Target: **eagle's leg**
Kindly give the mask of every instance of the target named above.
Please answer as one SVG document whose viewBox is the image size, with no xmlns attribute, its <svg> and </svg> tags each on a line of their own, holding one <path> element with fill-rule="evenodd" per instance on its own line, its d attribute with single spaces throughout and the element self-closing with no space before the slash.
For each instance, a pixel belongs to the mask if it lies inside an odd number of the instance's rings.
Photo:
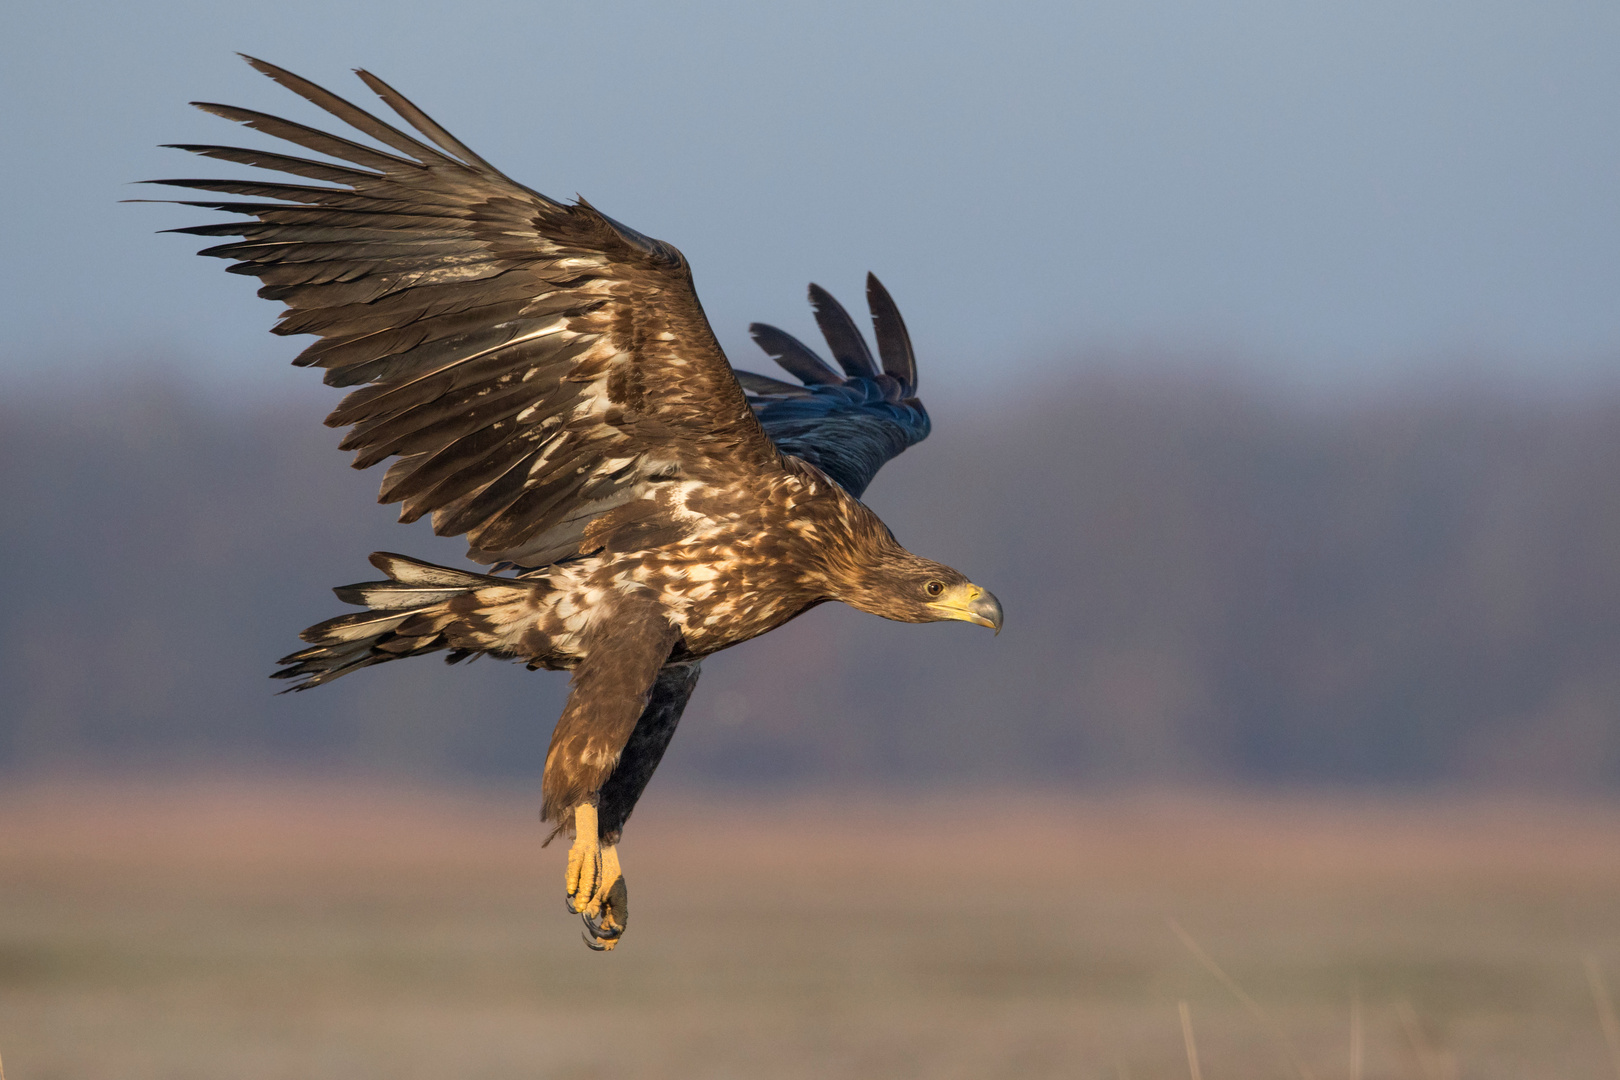
<svg viewBox="0 0 1620 1080">
<path fill-rule="evenodd" d="M 647 702 L 613 770 L 596 795 L 595 811 L 600 844 L 601 872 L 596 893 L 578 907 L 570 877 L 570 909 L 580 912 L 585 925 L 587 946 L 603 952 L 614 947 L 628 920 L 627 887 L 618 859 L 617 844 L 625 824 L 667 748 L 698 678 L 700 666 L 696 660 L 663 665 L 649 692 Z"/>
<path fill-rule="evenodd" d="M 604 842 L 616 844 L 631 813 L 664 755 L 698 680 L 701 664 L 697 661 L 669 662 L 661 668 L 648 694 L 647 702 L 628 739 L 613 770 L 598 792 L 599 826 Z"/>
<path fill-rule="evenodd" d="M 639 593 L 609 595 L 598 603 L 596 617 L 583 636 L 585 655 L 575 669 L 570 697 L 553 733 L 543 780 L 543 818 L 574 829 L 565 876 L 568 909 L 585 917 L 587 944 L 596 949 L 608 949 L 625 928 L 627 896 L 615 846 L 629 805 L 616 796 L 604 802 L 605 791 L 647 706 L 655 683 L 679 635 L 654 599 Z"/>
</svg>

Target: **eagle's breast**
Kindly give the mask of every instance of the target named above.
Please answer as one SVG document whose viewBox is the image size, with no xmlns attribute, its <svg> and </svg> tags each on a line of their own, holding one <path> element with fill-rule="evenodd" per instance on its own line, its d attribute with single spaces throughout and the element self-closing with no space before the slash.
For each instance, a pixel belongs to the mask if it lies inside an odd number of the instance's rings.
<svg viewBox="0 0 1620 1080">
<path fill-rule="evenodd" d="M 726 494 L 726 507 L 704 507 L 714 526 L 678 543 L 629 556 L 619 574 L 623 585 L 644 587 L 657 594 L 682 635 L 685 650 L 694 656 L 703 656 L 768 632 L 826 598 L 819 579 L 817 549 L 837 515 L 835 487 L 822 477 L 802 475 L 798 470 L 783 470 Z"/>
</svg>

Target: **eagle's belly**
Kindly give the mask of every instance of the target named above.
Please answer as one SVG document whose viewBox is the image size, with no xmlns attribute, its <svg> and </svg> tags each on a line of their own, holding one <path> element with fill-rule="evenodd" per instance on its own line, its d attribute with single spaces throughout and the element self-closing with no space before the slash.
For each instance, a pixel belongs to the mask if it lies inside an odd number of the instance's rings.
<svg viewBox="0 0 1620 1080">
<path fill-rule="evenodd" d="M 683 651 L 694 657 L 701 657 L 751 639 L 779 627 L 818 602 L 815 598 L 788 591 L 768 592 L 743 588 L 720 592 L 710 597 L 691 603 L 672 619 L 681 630 Z"/>
</svg>

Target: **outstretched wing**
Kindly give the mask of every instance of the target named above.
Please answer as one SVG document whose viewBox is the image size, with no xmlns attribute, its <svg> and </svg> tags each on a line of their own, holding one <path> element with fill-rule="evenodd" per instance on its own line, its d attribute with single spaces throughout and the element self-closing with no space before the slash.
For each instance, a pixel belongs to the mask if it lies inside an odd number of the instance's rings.
<svg viewBox="0 0 1620 1080">
<path fill-rule="evenodd" d="M 905 325 L 890 295 L 874 275 L 868 274 L 867 292 L 882 368 L 878 368 L 856 323 L 833 297 L 814 283 L 808 289 L 818 324 L 843 374 L 798 340 L 774 326 L 755 322 L 749 331 L 761 348 L 800 382 L 795 384 L 748 372 L 737 373 L 756 415 L 779 449 L 814 463 L 858 499 L 883 464 L 930 434 L 930 419 L 917 395 L 917 374 L 914 354 Z"/>
<path fill-rule="evenodd" d="M 436 533 L 468 536 L 473 559 L 535 565 L 605 546 L 633 548 L 670 540 L 702 524 L 685 506 L 697 486 L 724 490 L 747 472 L 773 467 L 778 455 L 752 413 L 700 307 L 686 261 L 674 247 L 626 228 L 584 202 L 562 204 L 506 178 L 374 75 L 357 73 L 425 142 L 282 68 L 248 58 L 253 67 L 388 149 L 382 150 L 262 113 L 205 102 L 197 107 L 336 160 L 331 162 L 225 146 L 181 145 L 202 156 L 286 173 L 319 183 L 185 179 L 158 183 L 250 199 L 186 201 L 189 205 L 242 214 L 250 219 L 174 231 L 241 238 L 201 252 L 236 261 L 229 270 L 261 279 L 260 295 L 287 305 L 274 333 L 319 336 L 294 362 L 324 368 L 331 386 L 357 386 L 325 422 L 351 428 L 341 446 L 357 451 L 357 469 L 391 458 L 379 499 L 402 504 L 403 522 L 431 513 Z"/>
</svg>

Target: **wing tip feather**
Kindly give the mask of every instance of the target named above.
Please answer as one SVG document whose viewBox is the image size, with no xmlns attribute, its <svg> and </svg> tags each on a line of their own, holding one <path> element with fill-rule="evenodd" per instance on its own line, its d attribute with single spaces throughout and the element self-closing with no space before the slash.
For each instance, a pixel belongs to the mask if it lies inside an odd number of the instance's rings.
<svg viewBox="0 0 1620 1080">
<path fill-rule="evenodd" d="M 884 372 L 901 382 L 909 394 L 915 395 L 918 379 L 914 348 L 903 318 L 892 296 L 875 274 L 869 271 L 867 275 L 867 299 L 879 352 Z"/>
</svg>

